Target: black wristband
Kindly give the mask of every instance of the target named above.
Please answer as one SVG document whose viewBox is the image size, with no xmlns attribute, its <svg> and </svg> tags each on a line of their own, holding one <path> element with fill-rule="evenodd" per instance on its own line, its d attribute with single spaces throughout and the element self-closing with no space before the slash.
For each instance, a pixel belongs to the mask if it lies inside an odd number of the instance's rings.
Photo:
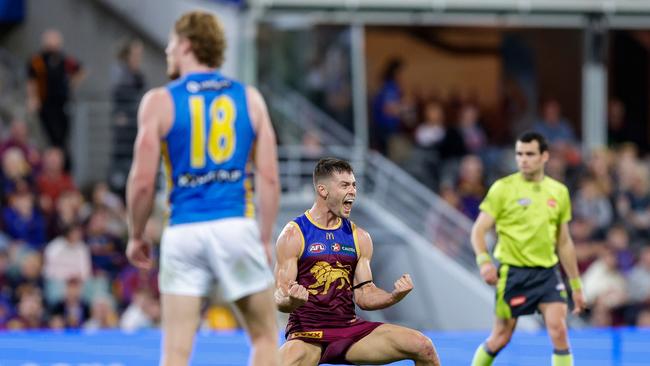
<svg viewBox="0 0 650 366">
<path fill-rule="evenodd" d="M 364 286 L 373 282 L 372 280 L 368 280 L 360 283 L 352 287 L 353 291 L 354 290 L 358 289 Z"/>
</svg>

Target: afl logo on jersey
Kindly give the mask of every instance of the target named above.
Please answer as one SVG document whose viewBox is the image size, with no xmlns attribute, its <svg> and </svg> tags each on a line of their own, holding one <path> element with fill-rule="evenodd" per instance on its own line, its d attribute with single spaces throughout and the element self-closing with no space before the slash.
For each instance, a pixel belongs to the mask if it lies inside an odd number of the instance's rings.
<svg viewBox="0 0 650 366">
<path fill-rule="evenodd" d="M 334 243 L 332 246 L 332 251 L 335 252 L 339 252 L 341 249 L 341 245 L 338 243 Z"/>
<path fill-rule="evenodd" d="M 186 85 L 187 91 L 191 93 L 196 93 L 200 91 L 201 87 L 199 83 L 195 81 L 188 81 Z"/>
<path fill-rule="evenodd" d="M 325 245 L 320 243 L 314 243 L 310 245 L 308 250 L 310 254 L 311 253 L 320 253 L 324 251 L 325 249 Z"/>
<path fill-rule="evenodd" d="M 520 205 L 524 207 L 525 207 L 529 206 L 532 202 L 533 201 L 529 198 L 521 198 L 516 202 Z"/>
</svg>

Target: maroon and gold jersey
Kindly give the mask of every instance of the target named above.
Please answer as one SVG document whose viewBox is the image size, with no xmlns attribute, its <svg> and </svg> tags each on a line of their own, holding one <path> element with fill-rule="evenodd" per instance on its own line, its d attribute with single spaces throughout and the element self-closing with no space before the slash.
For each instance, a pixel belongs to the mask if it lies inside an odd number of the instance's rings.
<svg viewBox="0 0 650 366">
<path fill-rule="evenodd" d="M 302 252 L 298 261 L 297 282 L 308 290 L 309 297 L 307 302 L 290 314 L 289 320 L 286 331 L 288 337 L 304 337 L 318 339 L 322 337 L 322 329 L 331 328 L 347 327 L 357 320 L 352 288 L 358 256 L 358 244 L 356 238 L 356 226 L 350 221 L 342 217 L 334 228 L 324 228 L 315 223 L 307 212 L 290 222 L 300 230 L 303 239 Z"/>
</svg>

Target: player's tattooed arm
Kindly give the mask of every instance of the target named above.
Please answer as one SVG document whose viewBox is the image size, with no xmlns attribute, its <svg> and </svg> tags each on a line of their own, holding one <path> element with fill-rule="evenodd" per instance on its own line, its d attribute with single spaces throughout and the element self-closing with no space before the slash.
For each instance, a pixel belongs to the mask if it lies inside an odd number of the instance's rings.
<svg viewBox="0 0 650 366">
<path fill-rule="evenodd" d="M 276 248 L 276 255 L 277 261 L 275 269 L 276 288 L 275 293 L 275 301 L 280 312 L 290 313 L 307 302 L 309 294 L 304 286 L 297 283 L 297 277 L 298 261 L 304 249 L 304 244 L 302 234 L 297 226 L 292 223 L 290 223 L 285 226 L 277 241 Z"/>
<path fill-rule="evenodd" d="M 370 264 L 373 252 L 372 240 L 369 234 L 363 229 L 357 228 L 357 236 L 359 252 L 354 281 L 354 296 L 355 302 L 362 310 L 379 310 L 390 306 L 402 300 L 413 288 L 413 283 L 409 274 L 403 274 L 394 284 L 394 288 L 390 293 L 376 286 L 372 281 L 372 274 Z"/>
</svg>

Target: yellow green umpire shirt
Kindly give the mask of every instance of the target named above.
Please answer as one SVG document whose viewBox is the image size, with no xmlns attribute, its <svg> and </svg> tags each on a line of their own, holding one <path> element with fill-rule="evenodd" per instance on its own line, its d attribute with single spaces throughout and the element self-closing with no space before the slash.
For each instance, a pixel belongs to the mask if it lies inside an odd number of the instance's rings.
<svg viewBox="0 0 650 366">
<path fill-rule="evenodd" d="M 495 218 L 498 239 L 494 254 L 500 263 L 521 267 L 552 267 L 557 263 L 556 246 L 559 226 L 571 220 L 571 204 L 568 190 L 565 185 L 549 177 L 545 176 L 541 182 L 527 181 L 520 172 L 499 179 L 492 185 L 480 206 L 480 210 Z"/>
</svg>

